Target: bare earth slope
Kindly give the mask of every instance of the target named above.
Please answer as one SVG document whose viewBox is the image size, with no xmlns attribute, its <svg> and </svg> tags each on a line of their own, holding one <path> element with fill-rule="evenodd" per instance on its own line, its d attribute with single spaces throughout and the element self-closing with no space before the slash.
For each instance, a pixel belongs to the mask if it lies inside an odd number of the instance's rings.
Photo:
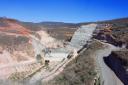
<svg viewBox="0 0 128 85">
<path fill-rule="evenodd" d="M 125 19 L 119 19 L 100 22 L 94 22 L 98 24 L 98 25 L 94 33 L 93 34 L 93 39 L 89 41 L 87 45 L 82 48 L 85 49 L 81 51 L 76 58 L 66 65 L 66 66 L 62 72 L 53 79 L 52 80 L 47 82 L 43 82 L 43 84 L 50 85 L 100 85 L 101 83 L 105 85 L 123 85 L 121 84 L 127 85 L 128 77 L 127 78 L 128 68 L 128 57 L 127 53 L 128 47 L 128 18 L 123 18 Z M 71 24 L 73 23 L 46 22 L 38 23 L 26 22 L 22 22 L 14 19 L 4 18 L 0 18 L 0 67 L 2 68 L 12 64 L 23 63 L 27 61 L 31 62 L 34 58 L 35 54 L 34 49 L 32 46 L 32 42 L 29 36 L 27 35 L 32 35 L 39 39 L 41 43 L 45 44 L 47 48 L 55 48 L 64 47 L 66 43 L 67 44 L 68 44 L 72 37 L 74 33 L 78 28 L 80 26 L 88 23 Z M 107 43 L 110 44 L 115 47 L 119 48 L 121 49 L 117 51 L 109 49 L 105 50 L 101 49 L 104 48 L 103 43 Z M 102 72 L 97 71 L 98 66 L 96 60 L 98 56 L 103 56 L 99 58 L 101 59 L 103 63 L 99 63 L 103 66 Z M 5 74 L 10 72 L 7 70 L 12 68 L 8 68 L 8 69 L 4 71 L 0 70 L 1 73 L 0 78 L 2 78 L 2 75 L 7 75 Z M 100 40 L 101 43 L 100 43 L 94 40 L 96 39 Z M 35 65 L 35 67 L 39 67 L 39 65 Z M 105 81 L 102 79 L 104 79 L 108 82 L 103 82 Z M 120 64 L 118 66 L 118 68 L 116 64 Z M 103 75 L 103 78 L 101 78 L 101 75 Z M 100 52 L 97 50 L 102 50 Z M 97 52 L 99 52 L 100 53 L 98 55 Z M 39 83 L 42 82 L 41 80 Z M 62 41 L 67 41 L 65 42 Z M 112 81 L 110 82 L 107 81 Z"/>
</svg>

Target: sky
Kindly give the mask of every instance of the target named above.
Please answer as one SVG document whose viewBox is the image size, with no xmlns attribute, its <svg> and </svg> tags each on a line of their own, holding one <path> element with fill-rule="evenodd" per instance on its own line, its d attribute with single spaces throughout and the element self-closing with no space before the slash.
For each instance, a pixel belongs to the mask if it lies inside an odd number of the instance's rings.
<svg viewBox="0 0 128 85">
<path fill-rule="evenodd" d="M 17 19 L 22 21 L 31 22 L 36 22 L 49 21 L 66 22 L 74 23 L 85 22 L 98 21 L 114 19 L 119 18 L 128 17 L 128 0 L 0 0 L 0 17 L 5 17 Z"/>
</svg>

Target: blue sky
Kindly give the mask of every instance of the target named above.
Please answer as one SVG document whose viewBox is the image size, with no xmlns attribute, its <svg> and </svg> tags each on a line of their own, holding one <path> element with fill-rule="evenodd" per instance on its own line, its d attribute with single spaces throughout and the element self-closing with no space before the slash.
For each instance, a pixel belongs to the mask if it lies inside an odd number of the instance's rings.
<svg viewBox="0 0 128 85">
<path fill-rule="evenodd" d="M 67 22 L 71 22 L 75 23 L 80 22 L 87 22 L 92 21 L 107 20 L 117 18 L 128 17 L 128 0 L 0 0 L 0 15 L 1 17 L 5 16 L 11 18 L 13 18 L 24 21 L 38 22 L 43 21 L 50 21 Z"/>
</svg>

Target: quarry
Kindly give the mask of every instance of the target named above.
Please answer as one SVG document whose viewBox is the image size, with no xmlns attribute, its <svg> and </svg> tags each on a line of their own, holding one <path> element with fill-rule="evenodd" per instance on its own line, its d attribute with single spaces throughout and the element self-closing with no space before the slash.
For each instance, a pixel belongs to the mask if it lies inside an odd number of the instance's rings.
<svg viewBox="0 0 128 85">
<path fill-rule="evenodd" d="M 56 36 L 55 37 L 49 34 L 46 30 L 46 29 L 34 31 L 35 30 L 26 29 L 18 23 L 17 22 L 13 23 L 9 21 L 10 27 L 10 29 L 7 28 L 9 27 L 0 27 L 0 33 L 3 34 L 0 39 L 4 41 L 1 41 L 2 45 L 0 48 L 0 83 L 4 85 L 84 85 L 83 82 L 84 82 L 88 85 L 127 85 L 127 77 L 128 76 L 124 77 L 126 71 L 123 68 L 124 74 L 121 78 L 114 66 L 112 63 L 107 61 L 115 56 L 115 53 L 119 60 L 121 55 L 122 57 L 123 51 L 127 51 L 127 43 L 124 41 L 119 41 L 115 39 L 116 33 L 114 35 L 115 30 L 112 34 L 112 25 L 110 24 L 104 24 L 92 23 L 84 25 L 77 26 L 74 32 L 64 33 L 63 36 L 65 33 L 66 39 L 64 40 L 58 39 L 56 34 Z M 6 47 L 4 40 L 4 37 L 8 38 L 7 40 L 12 41 L 8 43 Z M 124 54 L 124 56 L 124 57 L 120 59 L 124 62 L 122 63 L 127 62 L 127 57 L 126 59 Z M 13 41 L 20 42 L 20 44 L 15 43 L 16 42 Z M 114 59 L 115 63 L 116 61 L 120 62 L 118 60 Z M 15 28 L 19 28 L 14 31 Z M 124 67 L 127 69 L 127 66 Z M 60 33 L 62 33 L 61 30 Z M 122 68 L 122 66 L 119 67 Z M 57 81 L 62 81 L 60 82 Z"/>
<path fill-rule="evenodd" d="M 54 78 L 54 76 L 60 73 L 66 65 L 67 64 L 78 55 L 77 52 L 85 46 L 88 40 L 89 41 L 91 39 L 93 31 L 95 30 L 96 26 L 96 24 L 89 24 L 91 25 L 83 26 L 79 27 L 77 31 L 75 32 L 73 38 L 72 36 L 71 42 L 70 42 L 64 47 L 52 47 L 54 48 L 48 47 L 49 42 L 50 44 L 51 42 L 56 44 L 56 42 L 52 42 L 55 40 L 48 38 L 46 38 L 50 40 L 46 43 L 41 42 L 40 40 L 32 35 L 29 35 L 29 36 L 32 40 L 32 44 L 34 49 L 35 55 L 35 59 L 31 59 L 31 60 L 18 63 L 17 64 L 15 63 L 11 65 L 10 64 L 5 66 L 1 67 L 1 73 L 9 69 L 11 71 L 8 73 L 0 75 L 3 76 L 8 79 L 17 80 L 19 79 L 23 80 L 27 78 L 30 78 L 30 82 L 28 82 L 32 84 L 35 83 L 40 80 L 45 81 L 47 81 L 53 78 Z M 59 42 L 58 40 L 57 44 Z"/>
<path fill-rule="evenodd" d="M 41 43 L 36 37 L 32 36 L 29 37 L 32 37 L 32 44 L 34 48 L 35 54 L 35 59 L 32 59 L 34 60 L 24 62 L 18 63 L 19 64 L 15 66 L 13 65 L 8 65 L 10 68 L 15 69 L 16 69 L 17 72 L 21 71 L 21 73 L 23 69 L 22 68 L 22 67 L 24 68 L 30 65 L 32 65 L 34 67 L 33 65 L 40 64 L 42 65 L 40 66 L 45 66 L 45 64 L 48 64 L 51 68 L 55 66 L 53 65 L 58 65 L 60 62 L 60 64 L 68 60 L 68 56 L 73 57 L 71 56 L 75 56 L 77 55 L 77 51 L 81 49 L 91 37 L 92 33 L 93 32 L 95 27 L 93 27 L 93 24 L 91 28 L 90 26 L 90 30 L 85 30 L 89 28 L 85 26 L 79 28 L 75 33 L 71 41 L 64 49 L 64 47 L 48 49 L 44 44 L 45 43 Z M 15 73 L 14 71 L 11 73 Z M 6 68 L 8 68 L 7 65 Z M 5 69 L 4 67 L 3 71 Z M 85 34 L 88 33 L 87 35 Z M 18 70 L 21 69 L 22 69 L 22 70 Z M 90 31 L 90 35 L 89 33 Z M 87 36 L 84 36 L 85 35 Z M 83 38 L 80 38 L 81 37 Z M 53 64 L 50 64 L 51 63 Z"/>
</svg>

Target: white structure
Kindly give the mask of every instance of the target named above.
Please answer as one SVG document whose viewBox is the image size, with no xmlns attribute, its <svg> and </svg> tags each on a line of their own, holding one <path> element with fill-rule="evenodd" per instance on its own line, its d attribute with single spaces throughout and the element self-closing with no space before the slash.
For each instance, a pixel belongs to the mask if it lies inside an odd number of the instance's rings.
<svg viewBox="0 0 128 85">
<path fill-rule="evenodd" d="M 90 37 L 91 38 L 93 33 L 96 28 L 97 25 L 95 24 L 90 24 L 88 25 L 84 25 L 77 29 L 77 32 L 76 30 L 72 38 L 70 44 L 69 42 L 68 48 L 69 48 L 73 47 L 74 48 L 78 51 L 79 50 L 86 44 L 89 39 L 90 41 Z"/>
</svg>

